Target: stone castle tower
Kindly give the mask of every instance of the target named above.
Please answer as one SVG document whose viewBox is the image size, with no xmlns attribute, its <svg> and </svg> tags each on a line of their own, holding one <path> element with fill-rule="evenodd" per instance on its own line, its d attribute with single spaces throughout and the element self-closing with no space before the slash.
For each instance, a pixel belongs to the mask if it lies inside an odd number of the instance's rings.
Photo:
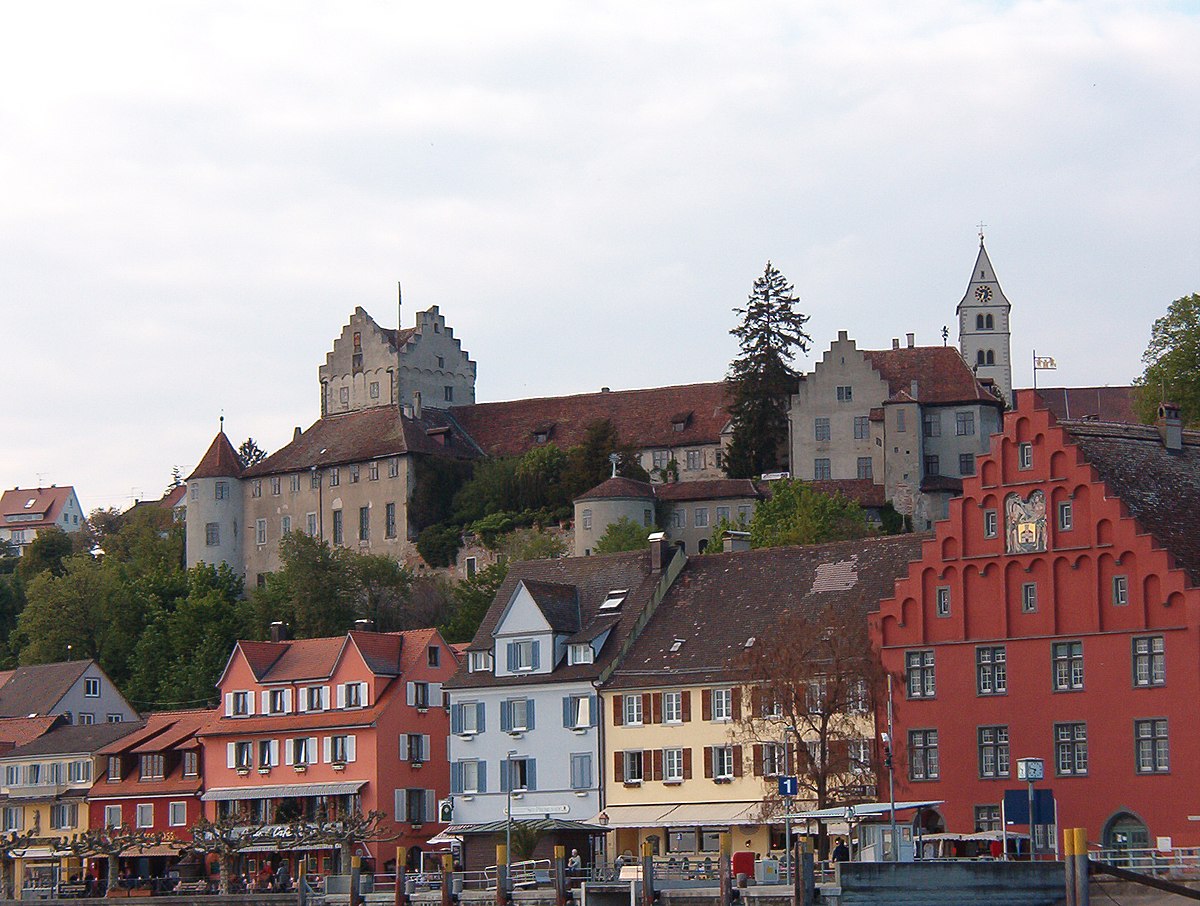
<svg viewBox="0 0 1200 906">
<path fill-rule="evenodd" d="M 990 378 L 1003 395 L 1005 403 L 1011 407 L 1013 403 L 1011 354 L 1010 305 L 1001 288 L 985 248 L 983 234 L 980 233 L 979 253 L 965 295 L 958 304 L 959 334 L 960 352 L 969 365 L 973 367 L 980 378 Z"/>
</svg>

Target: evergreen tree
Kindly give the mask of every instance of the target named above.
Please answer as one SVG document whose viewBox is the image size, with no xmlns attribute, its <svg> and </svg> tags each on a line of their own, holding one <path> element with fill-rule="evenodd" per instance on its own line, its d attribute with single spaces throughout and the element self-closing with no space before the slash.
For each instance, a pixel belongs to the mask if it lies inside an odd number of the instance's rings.
<svg viewBox="0 0 1200 906">
<path fill-rule="evenodd" d="M 261 461 L 266 458 L 267 452 L 258 446 L 258 445 L 252 437 L 248 437 L 239 447 L 237 452 L 238 458 L 243 468 L 247 468 Z"/>
<path fill-rule="evenodd" d="M 791 366 L 796 350 L 807 351 L 810 338 L 803 329 L 809 317 L 795 309 L 799 299 L 794 293 L 794 286 L 768 261 L 763 275 L 755 281 L 746 306 L 733 311 L 743 319 L 730 333 L 739 340 L 740 355 L 731 362 L 727 376 L 732 396 L 730 411 L 734 430 L 724 466 L 728 475 L 735 478 L 752 477 L 778 469 L 787 461 L 788 408 L 791 394 L 795 392 L 798 376 Z"/>
</svg>

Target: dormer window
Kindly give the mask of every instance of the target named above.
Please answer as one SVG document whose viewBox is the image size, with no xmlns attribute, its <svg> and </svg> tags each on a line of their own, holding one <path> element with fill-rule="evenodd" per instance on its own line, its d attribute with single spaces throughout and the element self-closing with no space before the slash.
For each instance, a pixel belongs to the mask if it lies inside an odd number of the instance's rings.
<svg viewBox="0 0 1200 906">
<path fill-rule="evenodd" d="M 110 755 L 107 760 L 107 780 L 110 782 L 119 782 L 122 778 L 122 772 L 121 757 L 118 755 Z"/>
<path fill-rule="evenodd" d="M 492 653 L 488 651 L 472 651 L 468 653 L 468 671 L 472 673 L 477 672 L 490 672 L 493 668 L 493 660 Z"/>
<path fill-rule="evenodd" d="M 231 694 L 231 699 L 230 714 L 233 716 L 248 716 L 250 713 L 250 694 L 245 691 L 239 691 Z"/>
<path fill-rule="evenodd" d="M 619 609 L 628 594 L 628 589 L 619 589 L 609 591 L 604 601 L 600 606 L 600 611 L 610 611 Z"/>
<path fill-rule="evenodd" d="M 156 754 L 141 754 L 140 761 L 139 774 L 140 780 L 159 780 L 164 777 L 165 765 L 165 758 L 163 754 L 160 753 Z"/>
<path fill-rule="evenodd" d="M 343 686 L 344 701 L 342 706 L 347 709 L 354 708 L 359 708 L 363 707 L 363 692 L 361 683 L 348 683 Z"/>
<path fill-rule="evenodd" d="M 578 664 L 590 664 L 594 662 L 594 652 L 592 646 L 588 643 L 572 644 L 569 648 L 569 664 L 573 665 Z"/>
<path fill-rule="evenodd" d="M 281 714 L 286 713 L 287 709 L 285 690 L 279 689 L 269 691 L 268 701 L 269 711 L 272 714 Z"/>
<path fill-rule="evenodd" d="M 325 687 L 319 686 L 310 686 L 304 692 L 306 699 L 306 710 L 311 711 L 323 711 L 328 705 L 328 699 Z"/>
<path fill-rule="evenodd" d="M 509 672 L 517 672 L 538 670 L 539 664 L 539 646 L 537 642 L 532 640 L 524 640 L 507 643 L 507 664 Z"/>
</svg>

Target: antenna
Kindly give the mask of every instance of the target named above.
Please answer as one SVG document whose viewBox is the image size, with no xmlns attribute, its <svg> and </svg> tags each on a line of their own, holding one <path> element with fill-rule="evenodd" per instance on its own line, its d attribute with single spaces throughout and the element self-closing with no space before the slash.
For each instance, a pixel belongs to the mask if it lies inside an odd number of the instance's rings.
<svg viewBox="0 0 1200 906">
<path fill-rule="evenodd" d="M 608 455 L 608 458 L 612 465 L 612 473 L 611 477 L 617 477 L 617 467 L 621 460 L 621 456 L 615 452 Z"/>
<path fill-rule="evenodd" d="M 949 336 L 948 326 L 944 325 L 941 332 L 944 346 L 948 345 L 948 334 Z"/>
</svg>

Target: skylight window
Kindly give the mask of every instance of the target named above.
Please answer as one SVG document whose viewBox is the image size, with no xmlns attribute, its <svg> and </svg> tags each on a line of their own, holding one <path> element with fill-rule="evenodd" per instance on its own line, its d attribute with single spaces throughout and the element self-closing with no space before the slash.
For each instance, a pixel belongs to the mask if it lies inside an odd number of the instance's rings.
<svg viewBox="0 0 1200 906">
<path fill-rule="evenodd" d="M 33 507 L 36 502 L 36 498 L 31 498 L 25 503 L 24 508 L 27 509 Z"/>
<path fill-rule="evenodd" d="M 748 649 L 752 647 L 756 641 L 756 637 L 752 636 L 747 638 L 746 642 L 744 643 L 744 647 Z"/>
<path fill-rule="evenodd" d="M 605 600 L 600 606 L 600 610 L 613 610 L 618 609 L 623 602 L 628 593 L 627 589 L 610 590 Z"/>
<path fill-rule="evenodd" d="M 672 643 L 670 647 L 670 652 L 677 652 L 681 649 L 683 645 L 685 640 L 680 638 L 675 638 Z"/>
</svg>

